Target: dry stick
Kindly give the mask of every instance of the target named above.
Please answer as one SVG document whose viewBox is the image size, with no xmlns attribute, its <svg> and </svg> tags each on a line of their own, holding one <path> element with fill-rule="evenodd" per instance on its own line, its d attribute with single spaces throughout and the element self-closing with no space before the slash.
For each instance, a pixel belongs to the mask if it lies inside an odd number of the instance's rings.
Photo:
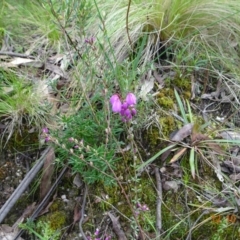
<svg viewBox="0 0 240 240">
<path fill-rule="evenodd" d="M 44 198 L 41 202 L 37 207 L 29 219 L 30 220 L 32 221 L 36 219 L 45 206 L 46 204 L 46 202 L 48 202 L 51 196 L 59 184 L 59 183 L 64 175 L 66 171 L 68 168 L 67 164 L 62 170 L 55 182 Z M 14 239 L 15 240 L 16 240 L 23 234 L 24 230 L 21 230 L 18 234 Z"/>
<path fill-rule="evenodd" d="M 157 189 L 157 198 L 156 215 L 156 232 L 157 238 L 155 238 L 160 240 L 160 237 L 162 229 L 162 220 L 161 213 L 162 195 L 162 188 L 161 177 L 158 166 L 154 168 L 155 173 Z"/>
<path fill-rule="evenodd" d="M 11 52 L 8 52 L 0 51 L 0 55 L 6 56 L 17 57 L 24 58 L 35 59 L 35 57 L 30 55 L 23 54 Z"/>
<path fill-rule="evenodd" d="M 131 0 L 129 0 L 128 3 L 127 13 L 126 18 L 126 29 L 129 43 L 131 47 L 132 48 L 133 48 L 131 39 L 129 33 L 129 26 L 128 28 L 129 21 L 128 23 L 129 18 L 129 14 L 131 2 Z"/>
<path fill-rule="evenodd" d="M 79 229 L 83 239 L 85 240 L 89 240 L 88 239 L 85 234 L 82 228 L 82 224 L 84 219 L 84 215 L 86 202 L 86 199 L 88 191 L 88 187 L 86 184 L 85 187 L 83 198 L 83 201 L 81 209 L 81 217 L 79 223 Z"/>
<path fill-rule="evenodd" d="M 32 181 L 33 179 L 42 167 L 44 163 L 45 158 L 49 151 L 50 151 L 51 147 L 48 147 L 43 153 L 39 160 L 37 162 L 31 170 L 27 173 L 25 177 L 20 184 L 16 189 L 11 196 L 5 203 L 0 210 L 0 223 L 1 223 L 12 208 L 16 202 L 27 188 Z"/>
</svg>

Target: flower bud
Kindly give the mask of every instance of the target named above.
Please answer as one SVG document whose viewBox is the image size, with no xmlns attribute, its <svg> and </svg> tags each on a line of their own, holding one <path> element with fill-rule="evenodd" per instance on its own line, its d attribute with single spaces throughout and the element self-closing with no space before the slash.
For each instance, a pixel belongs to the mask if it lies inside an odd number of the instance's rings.
<svg viewBox="0 0 240 240">
<path fill-rule="evenodd" d="M 136 105 L 137 101 L 136 96 L 132 93 L 128 93 L 126 97 L 126 103 L 129 105 L 127 106 Z"/>
</svg>

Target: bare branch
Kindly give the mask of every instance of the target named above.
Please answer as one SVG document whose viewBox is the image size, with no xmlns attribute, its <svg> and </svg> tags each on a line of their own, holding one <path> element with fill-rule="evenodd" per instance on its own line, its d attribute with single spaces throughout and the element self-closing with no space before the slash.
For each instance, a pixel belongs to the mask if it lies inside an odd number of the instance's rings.
<svg viewBox="0 0 240 240">
<path fill-rule="evenodd" d="M 162 188 L 161 177 L 158 166 L 154 168 L 155 173 L 157 189 L 157 198 L 156 215 L 156 235 L 158 236 L 155 238 L 160 240 L 160 237 L 162 229 L 162 218 L 161 213 L 162 195 Z"/>
</svg>

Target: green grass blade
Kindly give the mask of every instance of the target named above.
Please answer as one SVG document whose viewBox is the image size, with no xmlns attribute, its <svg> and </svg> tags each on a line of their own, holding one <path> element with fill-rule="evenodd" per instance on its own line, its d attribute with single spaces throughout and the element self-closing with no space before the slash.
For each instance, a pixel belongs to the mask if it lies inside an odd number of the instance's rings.
<svg viewBox="0 0 240 240">
<path fill-rule="evenodd" d="M 145 162 L 138 167 L 137 171 L 141 170 L 142 169 L 146 166 L 151 163 L 162 154 L 169 150 L 170 149 L 176 146 L 178 144 L 175 144 L 171 145 L 163 149 L 156 154 Z"/>
<path fill-rule="evenodd" d="M 191 173 L 193 178 L 195 179 L 195 152 L 194 148 L 191 148 L 189 160 Z"/>
<path fill-rule="evenodd" d="M 175 88 L 174 90 L 175 96 L 180 110 L 182 117 L 184 120 L 184 124 L 185 124 L 189 123 L 187 119 L 186 112 L 185 112 L 183 104 L 181 99 L 177 91 L 176 90 Z"/>
</svg>

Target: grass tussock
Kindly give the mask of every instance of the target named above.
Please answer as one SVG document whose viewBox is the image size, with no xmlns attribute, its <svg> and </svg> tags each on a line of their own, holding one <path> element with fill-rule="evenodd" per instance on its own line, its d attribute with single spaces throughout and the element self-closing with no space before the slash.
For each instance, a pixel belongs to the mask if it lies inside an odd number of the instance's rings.
<svg viewBox="0 0 240 240">
<path fill-rule="evenodd" d="M 21 131 L 22 128 L 36 127 L 38 131 L 44 126 L 50 122 L 51 117 L 50 106 L 47 102 L 47 88 L 44 93 L 44 88 L 37 87 L 30 82 L 26 80 L 22 77 L 17 76 L 14 72 L 7 72 L 1 69 L 0 74 L 1 83 L 0 81 L 0 116 L 2 123 L 7 124 L 4 132 L 7 136 L 7 141 L 11 137 L 14 131 Z"/>
<path fill-rule="evenodd" d="M 161 53 L 160 48 L 163 51 L 170 48 L 173 55 L 178 53 L 179 49 L 183 52 L 183 59 L 187 59 L 189 55 L 198 58 L 200 57 L 208 59 L 210 63 L 215 67 L 214 63 L 219 62 L 227 69 L 233 69 L 237 71 L 239 51 L 238 43 L 240 39 L 240 18 L 239 20 L 240 4 L 238 1 L 227 1 L 221 0 L 213 1 L 203 0 L 199 1 L 195 0 L 180 1 L 158 0 L 153 0 L 148 2 L 139 0 L 137 1 L 123 1 L 119 2 L 113 1 L 101 1 L 95 0 L 99 12 L 104 13 L 101 19 L 103 21 L 100 28 L 99 23 L 98 16 L 92 16 L 90 25 L 95 21 L 95 26 L 93 33 L 97 32 L 96 36 L 103 42 L 104 36 L 108 36 L 118 60 L 120 60 L 134 50 L 134 47 L 143 36 L 147 35 L 148 39 L 147 43 L 142 53 L 142 62 L 147 63 Z M 105 47 L 109 50 L 109 45 Z"/>
</svg>

